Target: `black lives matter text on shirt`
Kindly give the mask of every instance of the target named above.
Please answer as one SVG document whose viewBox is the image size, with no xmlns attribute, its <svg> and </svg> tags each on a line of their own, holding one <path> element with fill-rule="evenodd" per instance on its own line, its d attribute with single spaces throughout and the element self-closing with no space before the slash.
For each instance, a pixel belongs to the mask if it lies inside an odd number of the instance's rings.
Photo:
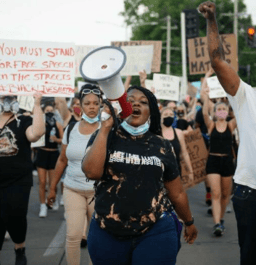
<svg viewBox="0 0 256 265">
<path fill-rule="evenodd" d="M 169 206 L 169 202 L 166 191 L 164 187 L 164 182 L 173 180 L 179 176 L 176 160 L 171 144 L 166 140 L 149 132 L 140 137 L 135 137 L 130 135 L 120 126 L 116 133 L 112 134 L 112 139 L 109 145 L 106 168 L 101 180 L 96 189 L 95 209 L 96 213 L 95 217 L 101 228 L 118 237 L 127 237 L 140 235 L 144 233 L 159 219 L 161 215 Z M 96 136 L 97 132 L 92 135 L 87 147 L 92 144 Z"/>
<path fill-rule="evenodd" d="M 0 132 L 0 187 L 5 187 L 13 184 L 18 185 L 25 185 L 32 186 L 32 168 L 31 153 L 30 142 L 27 140 L 26 133 L 27 128 L 32 124 L 32 117 L 22 116 L 18 116 L 19 122 L 15 119 L 6 125 Z"/>
</svg>

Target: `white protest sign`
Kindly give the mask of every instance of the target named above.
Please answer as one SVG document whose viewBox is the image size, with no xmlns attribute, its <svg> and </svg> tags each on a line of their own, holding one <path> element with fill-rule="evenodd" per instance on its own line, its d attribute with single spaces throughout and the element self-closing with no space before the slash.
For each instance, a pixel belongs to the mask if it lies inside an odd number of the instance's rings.
<svg viewBox="0 0 256 265">
<path fill-rule="evenodd" d="M 31 143 L 31 148 L 42 147 L 46 146 L 45 145 L 45 135 L 43 135 L 38 141 L 34 142 Z"/>
<path fill-rule="evenodd" d="M 217 77 L 218 76 L 214 76 L 214 77 L 207 78 L 207 82 L 208 86 L 210 89 L 209 98 L 218 98 L 227 97 L 227 95 L 225 91 L 221 85 Z"/>
<path fill-rule="evenodd" d="M 79 69 L 81 63 L 85 56 L 89 53 L 95 49 L 101 47 L 99 46 L 88 46 L 76 45 L 75 48 L 75 76 L 77 77 L 81 77 L 81 75 Z"/>
<path fill-rule="evenodd" d="M 74 92 L 74 76 L 75 62 L 74 64 L 75 53 L 73 44 L 69 43 L 38 42 L 32 41 L 4 40 L 0 40 L 0 68 L 1 72 L 0 77 L 0 94 L 25 95 L 31 95 L 37 92 L 41 92 L 45 96 L 66 97 L 73 96 Z"/>
<path fill-rule="evenodd" d="M 157 99 L 170 100 L 178 101 L 179 99 L 180 82 L 181 78 L 180 77 L 162 74 L 154 74 L 153 78 L 154 82 L 155 91 L 155 95 Z"/>
<path fill-rule="evenodd" d="M 152 80 L 146 79 L 145 81 L 145 85 L 147 89 L 152 91 L 154 88 L 154 81 Z"/>
<path fill-rule="evenodd" d="M 147 74 L 151 74 L 151 68 L 153 57 L 153 53 L 154 49 L 153 45 L 145 45 L 141 46 L 126 46 L 122 47 L 122 50 L 124 50 L 126 54 L 127 58 L 126 64 L 119 74 L 122 76 L 130 76 L 128 75 L 135 76 L 139 76 L 139 71 L 141 71 L 145 70 Z"/>
<path fill-rule="evenodd" d="M 19 103 L 19 108 L 22 109 L 32 112 L 32 111 L 34 107 L 34 100 L 33 96 L 19 96 L 18 95 L 17 100 Z"/>
</svg>

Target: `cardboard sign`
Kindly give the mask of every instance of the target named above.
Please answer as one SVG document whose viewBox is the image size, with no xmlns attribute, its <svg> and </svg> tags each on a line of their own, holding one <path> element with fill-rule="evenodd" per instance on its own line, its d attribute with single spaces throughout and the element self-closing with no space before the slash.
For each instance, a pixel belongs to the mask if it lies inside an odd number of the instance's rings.
<svg viewBox="0 0 256 265">
<path fill-rule="evenodd" d="M 214 77 L 207 78 L 207 82 L 208 86 L 210 89 L 209 98 L 218 98 L 227 97 L 227 95 L 225 91 L 221 85 L 217 77 L 218 76 L 214 76 Z"/>
<path fill-rule="evenodd" d="M 32 112 L 34 107 L 34 100 L 33 96 L 19 96 L 18 95 L 17 100 L 19 103 L 19 108 L 22 109 L 26 110 L 30 112 Z"/>
<path fill-rule="evenodd" d="M 180 77 L 162 74 L 154 74 L 153 78 L 155 90 L 155 95 L 157 99 L 170 100 L 178 101 L 179 99 L 180 82 L 181 78 Z"/>
<path fill-rule="evenodd" d="M 41 92 L 43 96 L 66 97 L 74 95 L 74 72 L 75 66 L 74 61 L 75 53 L 73 44 L 67 43 L 59 43 L 43 42 L 27 41 L 5 40 L 0 40 L 0 67 L 1 71 L 0 78 L 0 94 L 23 95 L 31 95 L 37 92 Z"/>
<path fill-rule="evenodd" d="M 122 76 L 139 76 L 139 71 L 145 70 L 147 74 L 151 74 L 151 68 L 153 56 L 153 45 L 148 45 L 146 46 L 132 46 L 122 47 L 122 48 L 126 54 L 127 58 L 126 64 L 119 74 Z"/>
<path fill-rule="evenodd" d="M 198 38 L 190 39 L 188 41 L 189 63 L 190 75 L 203 74 L 204 74 L 210 70 L 211 64 L 209 55 L 208 50 L 208 44 L 207 37 L 202 37 Z M 226 35 L 221 35 L 221 38 L 223 45 L 225 56 L 226 61 L 232 65 L 236 72 L 238 71 L 238 62 L 237 51 L 236 38 L 234 34 L 224 34 Z"/>
<path fill-rule="evenodd" d="M 154 51 L 151 69 L 151 72 L 160 72 L 161 63 L 162 45 L 162 41 L 122 41 L 115 41 L 110 43 L 112 44 L 110 45 L 123 48 L 125 46 L 130 46 L 149 45 L 153 45 L 154 47 Z M 142 70 L 144 69 L 139 69 Z"/>
<path fill-rule="evenodd" d="M 186 147 L 189 155 L 193 170 L 194 175 L 194 179 L 193 182 L 189 182 L 188 176 L 189 172 L 188 168 L 186 166 L 183 158 L 181 158 L 181 177 L 183 184 L 186 189 L 192 187 L 206 179 L 206 174 L 205 170 L 206 164 L 208 157 L 208 151 L 207 151 L 203 137 L 199 128 L 195 130 L 190 132 L 184 137 L 185 139 Z"/>
<path fill-rule="evenodd" d="M 75 76 L 77 77 L 81 77 L 81 75 L 79 69 L 81 63 L 85 56 L 89 53 L 95 49 L 101 47 L 99 46 L 83 46 L 79 45 L 81 46 L 75 46 Z"/>
</svg>

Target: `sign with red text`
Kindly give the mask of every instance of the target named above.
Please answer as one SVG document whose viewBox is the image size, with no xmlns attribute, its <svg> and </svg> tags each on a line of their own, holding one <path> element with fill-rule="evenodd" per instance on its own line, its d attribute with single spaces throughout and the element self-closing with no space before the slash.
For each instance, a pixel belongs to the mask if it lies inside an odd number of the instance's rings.
<svg viewBox="0 0 256 265">
<path fill-rule="evenodd" d="M 208 154 L 203 137 L 199 128 L 186 134 L 184 138 L 185 138 L 186 147 L 188 152 L 193 170 L 194 177 L 193 181 L 189 181 L 189 170 L 187 167 L 183 158 L 181 158 L 181 177 L 183 184 L 184 188 L 189 188 L 194 186 L 198 184 L 206 179 L 206 173 L 205 171 Z"/>
<path fill-rule="evenodd" d="M 55 97 L 74 97 L 74 88 L 75 52 L 73 44 L 67 43 L 39 42 L 31 41 L 0 40 L 0 94 L 25 95 L 31 95 L 38 91 L 44 95 L 42 96 Z"/>
<path fill-rule="evenodd" d="M 75 76 L 77 77 L 81 77 L 80 70 L 79 71 L 80 65 L 85 56 L 89 53 L 95 49 L 101 47 L 99 46 L 88 46 L 76 45 L 75 48 Z"/>
<path fill-rule="evenodd" d="M 208 50 L 208 44 L 207 37 L 198 37 L 200 38 L 196 38 L 190 39 L 188 41 L 189 61 L 189 65 L 190 75 L 203 74 L 204 74 L 210 70 L 211 64 L 209 55 Z M 238 71 L 238 62 L 237 51 L 236 38 L 234 34 L 225 34 L 220 36 L 221 38 L 225 55 L 225 58 L 228 63 L 232 65 L 236 72 Z"/>
<path fill-rule="evenodd" d="M 221 85 L 217 77 L 218 76 L 214 76 L 214 77 L 207 78 L 207 84 L 210 90 L 209 93 L 209 98 L 218 98 L 227 97 L 227 95 L 225 91 Z"/>
<path fill-rule="evenodd" d="M 152 45 L 154 46 L 154 50 L 152 63 L 151 68 L 151 72 L 160 72 L 161 63 L 162 45 L 162 41 L 114 41 L 110 43 L 113 46 L 120 47 L 122 48 L 126 46 L 133 46 L 148 45 Z M 143 70 L 144 69 L 140 69 L 139 71 Z"/>
<path fill-rule="evenodd" d="M 170 100 L 178 101 L 179 99 L 180 83 L 181 79 L 180 77 L 162 74 L 154 74 L 153 77 L 155 91 L 155 95 L 157 99 Z"/>
</svg>

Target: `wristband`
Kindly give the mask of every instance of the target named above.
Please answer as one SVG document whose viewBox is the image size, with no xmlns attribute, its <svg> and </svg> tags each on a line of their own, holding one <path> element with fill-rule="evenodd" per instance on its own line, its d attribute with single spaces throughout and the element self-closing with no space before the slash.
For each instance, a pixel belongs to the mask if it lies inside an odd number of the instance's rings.
<svg viewBox="0 0 256 265">
<path fill-rule="evenodd" d="M 190 225 L 194 224 L 194 217 L 192 215 L 192 220 L 187 222 L 184 222 L 185 226 L 192 226 Z"/>
</svg>

